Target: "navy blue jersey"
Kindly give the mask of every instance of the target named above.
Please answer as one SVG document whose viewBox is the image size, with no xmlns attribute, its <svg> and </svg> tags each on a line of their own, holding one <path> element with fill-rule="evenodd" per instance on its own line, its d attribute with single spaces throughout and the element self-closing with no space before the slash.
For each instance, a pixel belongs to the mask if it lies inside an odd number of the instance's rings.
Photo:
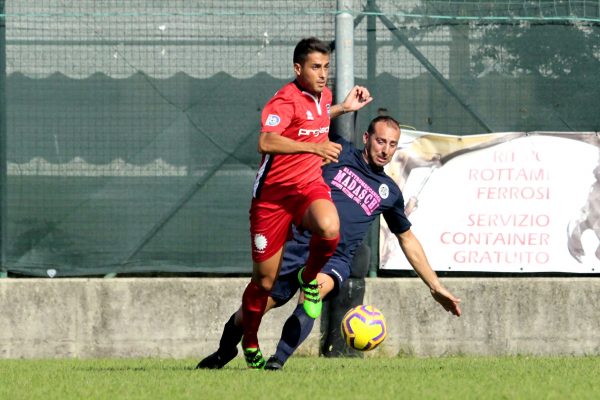
<svg viewBox="0 0 600 400">
<path fill-rule="evenodd" d="M 343 148 L 338 163 L 331 163 L 323 168 L 323 176 L 326 182 L 330 186 L 332 198 L 337 208 L 340 220 L 340 241 L 334 254 L 322 271 L 328 274 L 328 267 L 335 266 L 344 268 L 348 270 L 343 275 L 349 274 L 349 270 L 354 254 L 369 230 L 371 223 L 382 213 L 391 231 L 396 234 L 404 232 L 410 228 L 411 224 L 404 213 L 404 200 L 398 185 L 380 168 L 372 167 L 364 160 L 361 149 L 355 148 L 353 144 L 340 137 L 331 135 L 333 140 L 341 144 Z M 281 275 L 285 275 L 303 266 L 308 256 L 308 245 L 310 238 L 310 232 L 302 232 L 294 231 L 294 238 L 286 243 Z M 338 277 L 338 281 L 344 281 L 348 276 Z"/>
</svg>

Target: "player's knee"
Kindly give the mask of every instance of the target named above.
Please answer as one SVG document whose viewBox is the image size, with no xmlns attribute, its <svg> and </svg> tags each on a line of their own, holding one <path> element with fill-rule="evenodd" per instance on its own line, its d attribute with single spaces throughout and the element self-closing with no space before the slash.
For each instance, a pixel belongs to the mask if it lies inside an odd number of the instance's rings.
<svg viewBox="0 0 600 400">
<path fill-rule="evenodd" d="M 314 233 L 326 239 L 333 239 L 339 236 L 340 225 L 339 220 L 337 216 L 333 217 L 327 216 L 329 217 L 324 218 L 319 221 L 318 231 Z"/>
<path fill-rule="evenodd" d="M 273 277 L 269 276 L 260 276 L 254 273 L 252 278 L 255 283 L 258 287 L 259 288 L 264 291 L 269 292 L 271 291 L 274 285 L 275 280 Z"/>
<path fill-rule="evenodd" d="M 340 230 L 339 224 L 330 227 L 323 232 L 322 237 L 326 239 L 334 239 L 339 238 L 339 234 Z"/>
<path fill-rule="evenodd" d="M 260 285 L 264 291 L 268 292 L 270 293 L 273 288 L 274 284 L 274 280 L 269 278 L 270 279 L 265 279 L 261 280 Z"/>
</svg>

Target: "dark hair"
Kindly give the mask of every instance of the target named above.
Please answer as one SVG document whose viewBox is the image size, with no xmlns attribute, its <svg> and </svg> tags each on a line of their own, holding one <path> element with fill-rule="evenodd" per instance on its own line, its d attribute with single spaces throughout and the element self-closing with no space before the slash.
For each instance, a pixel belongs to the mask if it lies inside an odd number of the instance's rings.
<svg viewBox="0 0 600 400">
<path fill-rule="evenodd" d="M 371 135 L 375 132 L 375 125 L 380 122 L 386 123 L 389 126 L 397 129 L 400 130 L 400 124 L 393 118 L 389 116 L 385 115 L 381 115 L 376 117 L 370 122 L 370 123 L 367 130 L 368 134 Z"/>
<path fill-rule="evenodd" d="M 329 55 L 331 51 L 329 45 L 315 37 L 309 37 L 301 40 L 296 46 L 294 50 L 293 59 L 293 63 L 302 65 L 305 61 L 309 54 L 313 52 L 317 52 Z"/>
</svg>

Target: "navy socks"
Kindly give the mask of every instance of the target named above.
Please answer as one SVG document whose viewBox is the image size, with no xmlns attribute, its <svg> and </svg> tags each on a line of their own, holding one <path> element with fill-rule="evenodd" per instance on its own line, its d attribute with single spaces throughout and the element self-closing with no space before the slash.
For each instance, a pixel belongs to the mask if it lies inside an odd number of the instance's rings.
<svg viewBox="0 0 600 400">
<path fill-rule="evenodd" d="M 284 325 L 282 331 L 282 335 L 277 347 L 275 356 L 284 364 L 287 360 L 304 341 L 308 336 L 313 328 L 315 319 L 308 316 L 304 310 L 302 304 L 298 304 L 291 316 L 287 320 Z"/>
</svg>

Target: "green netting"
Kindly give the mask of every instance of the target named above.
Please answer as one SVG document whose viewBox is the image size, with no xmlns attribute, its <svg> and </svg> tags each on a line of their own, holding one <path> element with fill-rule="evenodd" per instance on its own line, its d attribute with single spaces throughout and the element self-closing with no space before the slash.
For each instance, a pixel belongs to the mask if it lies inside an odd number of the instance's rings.
<svg viewBox="0 0 600 400">
<path fill-rule="evenodd" d="M 19 274 L 67 276 L 146 272 L 249 272 L 251 268 L 248 228 L 248 210 L 255 170 L 259 160 L 256 143 L 261 108 L 274 92 L 292 76 L 291 53 L 299 38 L 314 35 L 328 41 L 335 41 L 336 1 L 167 1 L 17 0 L 2 2 L 1 52 L 2 126 L 2 269 Z M 387 112 L 407 125 L 423 131 L 469 134 L 493 131 L 599 131 L 600 1 L 428 1 L 354 0 L 350 12 L 355 20 L 355 80 L 369 87 L 376 100 L 358 115 L 358 132 L 378 113 Z"/>
</svg>

